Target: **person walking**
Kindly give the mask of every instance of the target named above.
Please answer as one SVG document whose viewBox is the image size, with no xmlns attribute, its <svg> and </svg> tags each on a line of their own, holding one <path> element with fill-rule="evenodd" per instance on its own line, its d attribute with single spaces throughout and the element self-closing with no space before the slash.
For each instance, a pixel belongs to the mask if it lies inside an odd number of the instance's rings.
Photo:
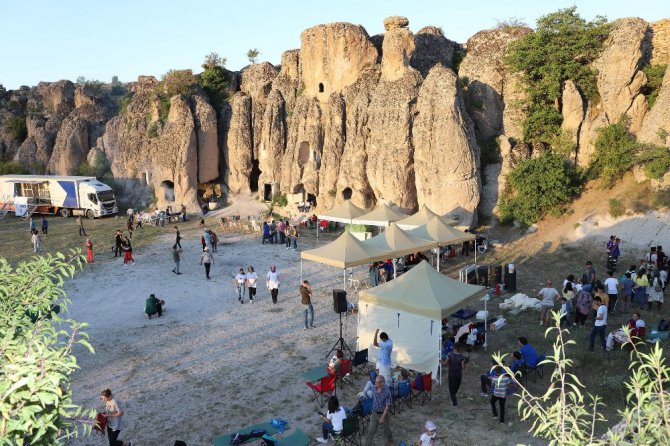
<svg viewBox="0 0 670 446">
<path fill-rule="evenodd" d="M 277 302 L 278 295 L 278 291 L 280 284 L 280 277 L 275 265 L 272 265 L 266 276 L 266 287 L 270 290 L 272 301 L 275 305 Z"/>
<path fill-rule="evenodd" d="M 536 295 L 541 298 L 540 309 L 541 307 L 540 316 L 540 325 L 550 325 L 551 313 L 554 307 L 554 302 L 559 299 L 559 294 L 557 290 L 552 287 L 552 281 L 547 279 L 546 283 L 546 287 L 542 288 Z"/>
<path fill-rule="evenodd" d="M 385 377 L 379 374 L 375 380 L 375 386 L 372 397 L 373 401 L 373 408 L 371 413 L 370 420 L 367 430 L 367 436 L 363 445 L 366 446 L 371 446 L 379 425 L 381 425 L 383 429 L 385 437 L 385 445 L 389 446 L 393 445 L 393 434 L 391 428 L 390 417 L 390 413 L 393 402 L 390 387 L 386 385 Z"/>
<path fill-rule="evenodd" d="M 132 241 L 133 227 L 133 219 L 134 219 L 133 215 L 131 215 L 128 217 L 127 224 L 127 230 L 129 235 L 129 239 L 131 239 Z"/>
<path fill-rule="evenodd" d="M 123 237 L 121 229 L 117 229 L 114 234 L 115 242 L 114 248 L 113 249 L 115 254 L 114 257 L 116 257 L 120 256 L 122 243 L 122 237 Z"/>
<path fill-rule="evenodd" d="M 257 288 L 257 282 L 258 276 L 253 267 L 254 266 L 249 266 L 247 270 L 246 279 L 246 286 L 248 290 L 249 302 L 253 304 L 253 299 L 256 294 Z"/>
<path fill-rule="evenodd" d="M 187 220 L 187 215 L 186 208 L 184 204 L 182 204 L 181 207 L 180 213 L 182 222 L 186 222 Z"/>
<path fill-rule="evenodd" d="M 589 340 L 589 351 L 594 353 L 594 345 L 596 336 L 599 336 L 602 344 L 603 351 L 606 351 L 606 334 L 605 336 L 607 322 L 608 312 L 607 306 L 603 304 L 600 296 L 595 296 L 594 301 L 598 306 L 596 313 L 594 324 Z"/>
<path fill-rule="evenodd" d="M 505 405 L 507 396 L 514 392 L 513 383 L 509 375 L 504 370 L 501 366 L 496 366 L 495 371 L 496 377 L 492 379 L 491 386 L 492 394 L 490 401 L 494 419 L 498 418 L 500 423 L 505 423 Z M 499 406 L 499 414 L 496 406 L 497 402 Z"/>
<path fill-rule="evenodd" d="M 211 233 L 207 227 L 205 227 L 204 230 L 202 237 L 204 238 L 205 246 L 205 247 L 209 248 L 210 253 L 211 252 L 213 251 L 212 244 L 212 238 Z"/>
<path fill-rule="evenodd" d="M 210 229 L 211 241 L 213 252 L 218 252 L 218 237 L 216 233 Z"/>
<path fill-rule="evenodd" d="M 121 247 L 124 253 L 124 266 L 126 266 L 131 261 L 133 266 L 135 263 L 132 253 L 133 251 L 131 242 L 129 238 L 124 236 L 123 241 Z"/>
<path fill-rule="evenodd" d="M 377 329 L 372 344 L 380 349 L 378 356 L 377 365 L 379 370 L 379 374 L 383 376 L 388 383 L 392 383 L 391 374 L 391 357 L 394 344 L 386 332 L 379 333 L 381 329 Z"/>
<path fill-rule="evenodd" d="M 174 273 L 178 275 L 181 274 L 179 270 L 180 264 L 180 257 L 182 250 L 178 245 L 179 244 L 174 244 L 172 249 L 172 253 L 173 259 L 175 266 L 172 271 Z"/>
<path fill-rule="evenodd" d="M 287 250 L 290 249 L 291 245 L 291 228 L 287 220 L 287 222 L 284 226 L 284 230 L 285 236 L 284 241 L 285 239 L 285 245 Z"/>
<path fill-rule="evenodd" d="M 313 306 L 311 300 L 312 294 L 312 290 L 311 286 L 307 280 L 304 280 L 300 288 L 301 302 L 305 308 L 303 312 L 304 314 L 304 329 L 307 330 L 310 328 L 314 328 L 313 322 L 314 316 L 314 311 Z M 308 319 L 308 312 L 309 314 L 309 322 Z"/>
<path fill-rule="evenodd" d="M 211 266 L 214 262 L 214 259 L 210 252 L 208 247 L 205 246 L 203 251 L 200 257 L 200 265 L 204 265 L 206 278 L 208 280 L 210 280 L 210 270 Z"/>
<path fill-rule="evenodd" d="M 85 243 L 86 251 L 86 255 L 87 263 L 92 263 L 94 262 L 93 253 L 93 245 L 90 239 L 87 238 Z"/>
<path fill-rule="evenodd" d="M 123 417 L 124 413 L 121 407 L 120 401 L 114 398 L 110 389 L 106 388 L 101 393 L 101 398 L 105 404 L 105 408 L 103 414 L 107 421 L 107 433 L 110 446 L 131 446 L 131 442 L 126 442 L 118 440 L 120 432 L 123 427 Z"/>
<path fill-rule="evenodd" d="M 297 240 L 299 236 L 299 234 L 296 225 L 292 225 L 290 231 L 290 235 L 292 247 L 293 250 L 297 250 Z"/>
<path fill-rule="evenodd" d="M 609 299 L 608 302 L 608 310 L 610 313 L 614 313 L 618 297 L 618 293 L 621 286 L 617 278 L 613 277 L 613 270 L 607 271 L 608 277 L 604 282 Z"/>
<path fill-rule="evenodd" d="M 40 251 L 41 237 L 38 231 L 33 229 L 32 233 L 31 240 L 33 244 L 34 252 L 36 253 Z"/>
<path fill-rule="evenodd" d="M 240 268 L 239 273 L 235 276 L 234 280 L 234 284 L 236 288 L 236 291 L 239 302 L 242 304 L 244 303 L 245 290 L 246 284 L 246 277 L 245 273 L 244 268 Z"/>
<path fill-rule="evenodd" d="M 453 349 L 447 356 L 446 362 L 448 367 L 448 384 L 449 392 L 453 407 L 458 407 L 457 394 L 461 384 L 463 371 L 465 367 L 466 357 L 461 354 L 459 344 L 455 343 Z"/>
<path fill-rule="evenodd" d="M 45 216 L 42 217 L 41 226 L 42 232 L 45 236 L 48 235 L 48 229 L 49 223 Z"/>
<path fill-rule="evenodd" d="M 79 215 L 76 220 L 79 230 L 79 235 L 82 236 L 87 236 L 87 235 L 84 228 L 82 216 L 80 215 Z"/>
<path fill-rule="evenodd" d="M 180 234 L 179 228 L 176 226 L 174 226 L 175 234 L 175 246 L 178 246 L 181 251 L 182 248 L 180 242 L 182 238 Z"/>
</svg>

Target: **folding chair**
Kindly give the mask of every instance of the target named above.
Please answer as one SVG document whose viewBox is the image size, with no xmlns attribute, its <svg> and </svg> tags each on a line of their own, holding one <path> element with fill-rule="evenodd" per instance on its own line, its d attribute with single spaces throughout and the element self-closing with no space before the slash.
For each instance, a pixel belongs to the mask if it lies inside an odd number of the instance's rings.
<svg viewBox="0 0 670 446">
<path fill-rule="evenodd" d="M 546 355 L 539 355 L 537 364 L 535 366 L 531 366 L 524 362 L 523 369 L 523 378 L 526 385 L 529 377 L 527 376 L 531 375 L 534 377 L 533 382 L 537 381 L 537 378 L 543 378 L 544 370 L 544 364 L 541 363 L 546 359 Z"/>
<path fill-rule="evenodd" d="M 402 409 L 406 405 L 411 408 L 411 391 L 409 382 L 399 382 L 397 391 L 398 392 L 394 391 L 393 400 L 393 414 L 397 413 L 401 413 Z"/>
<path fill-rule="evenodd" d="M 371 413 L 373 408 L 373 398 L 368 398 L 361 401 L 361 411 L 357 413 L 360 420 L 361 432 L 365 432 L 365 431 L 370 420 Z"/>
<path fill-rule="evenodd" d="M 306 382 L 306 384 L 313 392 L 311 400 L 314 401 L 319 400 L 320 407 L 323 407 L 335 390 L 336 379 L 336 375 L 329 375 L 321 379 L 316 385 L 310 382 Z"/>
<path fill-rule="evenodd" d="M 352 370 L 352 359 L 341 359 L 340 362 L 340 367 L 338 372 L 336 375 L 336 385 L 338 382 L 342 390 L 344 383 L 348 382 L 347 377 L 351 374 Z"/>
<path fill-rule="evenodd" d="M 352 362 L 352 374 L 357 374 L 358 372 L 362 372 L 367 373 L 368 361 L 368 348 L 355 352 Z"/>
<path fill-rule="evenodd" d="M 427 399 L 430 400 L 432 399 L 432 372 L 429 373 L 421 375 L 421 380 L 416 379 L 411 385 L 412 393 L 411 398 L 421 398 L 422 407 Z"/>
<path fill-rule="evenodd" d="M 359 446 L 361 445 L 361 436 L 359 428 L 358 417 L 353 416 L 349 416 L 343 420 L 343 429 L 339 436 L 336 439 L 336 444 L 340 445 L 340 444 L 344 445 L 349 444 Z"/>
</svg>

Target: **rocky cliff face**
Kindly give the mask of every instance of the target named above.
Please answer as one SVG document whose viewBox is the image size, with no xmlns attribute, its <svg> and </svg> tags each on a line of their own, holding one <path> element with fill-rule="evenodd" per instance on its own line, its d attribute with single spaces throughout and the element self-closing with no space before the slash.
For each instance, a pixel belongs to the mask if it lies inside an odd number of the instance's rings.
<svg viewBox="0 0 670 446">
<path fill-rule="evenodd" d="M 39 171 L 70 175 L 84 163 L 107 158 L 116 179 L 129 179 L 153 186 L 159 206 L 185 204 L 192 209 L 220 185 L 230 193 L 258 193 L 263 199 L 280 192 L 288 195 L 289 203 L 312 199 L 320 212 L 347 199 L 368 208 L 380 201 L 392 202 L 411 212 L 424 203 L 439 213 L 450 213 L 468 224 L 475 222 L 478 213 L 494 217 L 500 191 L 515 162 L 531 155 L 522 140 L 524 90 L 518 75 L 507 70 L 503 59 L 510 44 L 533 30 L 521 27 L 481 31 L 467 41 L 467 54 L 457 75 L 451 68 L 456 44 L 445 37 L 441 29 L 430 26 L 413 33 L 405 17 L 388 17 L 384 22 L 386 33 L 370 37 L 362 26 L 336 22 L 308 28 L 301 35 L 301 48 L 284 52 L 279 68 L 267 62 L 249 65 L 238 73 L 229 72 L 229 97 L 223 104 L 214 104 L 197 86 L 190 95 L 171 97 L 168 115 L 156 89 L 157 79 L 142 75 L 132 86 L 132 100 L 121 114 L 107 98 L 64 80 L 0 94 L 0 152 Z M 670 20 L 650 24 L 638 18 L 617 20 L 600 57 L 595 63 L 600 100 L 591 104 L 571 81 L 565 82 L 558 109 L 563 117 L 563 129 L 574 138 L 576 161 L 583 166 L 589 163 L 598 129 L 628 114 L 632 130 L 644 143 L 669 144 L 670 76 L 667 72 L 654 107 L 650 109 L 642 90 L 648 82 L 641 68 L 649 64 L 667 64 L 670 59 Z M 500 149 L 500 160 L 480 172 L 480 146 L 489 146 L 495 139 Z M 19 142 L 5 124 L 17 117 L 25 117 L 26 136 Z"/>
</svg>

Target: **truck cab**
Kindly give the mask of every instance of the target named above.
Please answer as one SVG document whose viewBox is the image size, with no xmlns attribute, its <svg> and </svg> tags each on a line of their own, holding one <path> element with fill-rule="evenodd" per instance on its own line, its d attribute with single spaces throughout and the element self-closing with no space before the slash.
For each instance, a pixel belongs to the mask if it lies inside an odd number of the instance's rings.
<svg viewBox="0 0 670 446">
<path fill-rule="evenodd" d="M 112 215 L 118 213 L 115 196 L 113 190 L 108 186 L 96 180 L 91 180 L 79 183 L 79 205 L 81 212 L 74 211 L 75 215 L 80 212 L 84 214 L 90 219 L 107 215 Z"/>
</svg>

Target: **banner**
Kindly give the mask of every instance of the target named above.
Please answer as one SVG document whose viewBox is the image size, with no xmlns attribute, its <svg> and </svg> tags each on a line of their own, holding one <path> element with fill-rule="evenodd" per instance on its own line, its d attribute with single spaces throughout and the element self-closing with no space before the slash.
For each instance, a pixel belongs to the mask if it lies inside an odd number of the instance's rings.
<svg viewBox="0 0 670 446">
<path fill-rule="evenodd" d="M 18 217 L 24 216 L 28 211 L 28 197 L 15 197 L 14 200 L 15 211 L 15 215 Z"/>
</svg>

